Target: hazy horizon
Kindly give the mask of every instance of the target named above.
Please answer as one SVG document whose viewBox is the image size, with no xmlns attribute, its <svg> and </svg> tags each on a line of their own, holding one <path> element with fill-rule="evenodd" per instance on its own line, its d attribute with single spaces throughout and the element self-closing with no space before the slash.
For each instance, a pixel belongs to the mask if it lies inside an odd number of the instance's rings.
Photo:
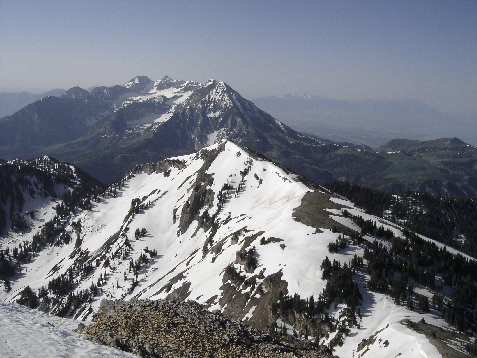
<svg viewBox="0 0 477 358">
<path fill-rule="evenodd" d="M 330 97 L 300 92 L 296 92 L 292 93 L 285 93 L 277 95 L 272 94 L 259 96 L 247 97 L 250 100 L 260 100 L 270 98 L 284 98 L 296 96 L 312 100 L 315 99 L 320 99 L 346 103 L 367 102 L 394 102 L 398 103 L 409 102 L 416 102 L 422 105 L 428 106 L 430 109 L 442 112 L 442 114 L 454 115 L 473 116 L 477 114 L 477 112 L 469 112 L 453 110 L 446 110 L 430 104 L 420 99 L 412 98 L 342 98 Z M 34 94 L 41 94 L 60 89 L 67 90 L 77 85 L 69 86 L 63 88 L 31 88 L 13 87 L 6 88 L 0 87 L 0 93 L 20 93 L 22 92 Z M 101 84 L 96 84 L 98 85 L 80 87 L 87 90 L 99 86 L 104 86 Z M 113 83 L 109 85 L 122 85 L 128 81 L 119 81 L 117 83 Z M 150 75 L 151 80 L 158 80 L 161 78 L 153 78 Z M 173 78 L 180 80 L 187 80 L 189 79 L 177 78 Z M 228 83 L 229 85 L 234 86 L 232 84 Z"/>
<path fill-rule="evenodd" d="M 124 83 L 135 75 L 147 75 L 155 80 L 166 76 L 203 82 L 210 78 L 221 79 L 248 98 L 295 93 L 304 93 L 338 99 L 416 99 L 446 112 L 477 113 L 477 40 L 477 1 L 471 1 L 308 1 L 296 2 L 274 1 L 180 1 L 176 2 L 140 1 L 132 3 L 124 1 L 70 1 L 47 0 L 40 2 L 21 0 L 0 0 L 0 88 L 40 89 L 69 88 L 77 85 L 84 88 Z"/>
</svg>

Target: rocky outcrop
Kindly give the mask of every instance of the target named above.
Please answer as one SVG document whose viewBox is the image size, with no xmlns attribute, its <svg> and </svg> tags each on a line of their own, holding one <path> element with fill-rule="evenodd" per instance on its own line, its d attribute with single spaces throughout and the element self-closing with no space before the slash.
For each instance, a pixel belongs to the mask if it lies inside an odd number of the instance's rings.
<svg viewBox="0 0 477 358">
<path fill-rule="evenodd" d="M 177 159 L 167 159 L 162 161 L 151 163 L 140 164 L 134 167 L 131 171 L 132 173 L 137 172 L 143 171 L 149 174 L 154 173 L 164 173 L 168 177 L 170 170 L 170 168 L 174 167 L 179 169 L 183 169 L 187 165 L 185 165 L 184 161 Z"/>
<path fill-rule="evenodd" d="M 160 301 L 103 301 L 100 308 L 91 325 L 86 327 L 82 326 L 77 330 L 94 341 L 111 346 L 146 357 L 330 357 L 330 352 L 324 348 L 308 341 L 298 341 L 270 336 L 243 324 L 225 318 L 221 313 L 208 311 L 196 302 Z"/>
<path fill-rule="evenodd" d="M 180 233 L 184 233 L 189 227 L 193 220 L 197 219 L 200 211 L 203 208 L 209 209 L 213 205 L 214 199 L 214 193 L 210 188 L 214 180 L 213 175 L 206 172 L 219 153 L 224 150 L 225 147 L 223 143 L 217 149 L 209 150 L 202 150 L 197 154 L 205 161 L 197 173 L 197 176 L 189 198 L 183 207 L 181 212 L 179 229 Z M 211 224 L 208 219 L 204 221 L 207 225 L 206 231 L 210 228 Z"/>
</svg>

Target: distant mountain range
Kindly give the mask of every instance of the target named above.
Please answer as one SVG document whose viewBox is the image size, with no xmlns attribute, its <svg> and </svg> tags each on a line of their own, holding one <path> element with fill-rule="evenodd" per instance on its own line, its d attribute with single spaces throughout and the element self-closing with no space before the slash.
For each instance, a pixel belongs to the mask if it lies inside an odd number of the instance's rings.
<svg viewBox="0 0 477 358">
<path fill-rule="evenodd" d="M 338 142 L 346 142 L 377 147 L 395 138 L 404 138 L 422 140 L 427 140 L 444 137 L 459 137 L 472 144 L 477 145 L 477 115 L 451 114 L 444 113 L 420 101 L 414 100 L 340 100 L 304 94 L 292 94 L 283 96 L 271 96 L 252 99 L 254 103 L 280 120 L 293 128 L 312 135 Z"/>
<path fill-rule="evenodd" d="M 47 155 L 75 164 L 107 184 L 117 180 L 132 167 L 138 163 L 161 160 L 168 157 L 192 153 L 206 146 L 227 139 L 258 152 L 318 183 L 339 179 L 377 188 L 395 191 L 410 190 L 429 190 L 440 195 L 477 196 L 477 149 L 460 141 L 443 140 L 441 145 L 436 147 L 435 142 L 423 143 L 424 147 L 429 145 L 432 150 L 410 155 L 404 150 L 378 150 L 337 143 L 304 135 L 283 124 L 242 96 L 223 81 L 211 80 L 205 83 L 176 80 L 167 77 L 154 81 L 145 76 L 137 76 L 125 84 L 108 87 L 96 87 L 88 91 L 75 86 L 58 97 L 45 97 L 0 120 L 0 156 L 7 159 L 16 157 L 29 158 Z M 433 111 L 418 103 L 408 104 L 408 111 Z"/>
<path fill-rule="evenodd" d="M 63 89 L 54 89 L 43 93 L 37 94 L 26 92 L 0 92 L 0 117 L 11 115 L 25 106 L 38 100 L 43 97 L 52 96 L 58 96 L 64 93 L 66 91 Z"/>
</svg>

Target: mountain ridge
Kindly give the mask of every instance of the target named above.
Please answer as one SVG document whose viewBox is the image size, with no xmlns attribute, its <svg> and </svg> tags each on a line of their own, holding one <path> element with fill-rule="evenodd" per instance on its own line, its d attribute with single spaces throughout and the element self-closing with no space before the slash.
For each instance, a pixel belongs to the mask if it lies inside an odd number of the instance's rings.
<svg viewBox="0 0 477 358">
<path fill-rule="evenodd" d="M 262 154 L 319 184 L 338 179 L 395 192 L 410 190 L 426 190 L 440 195 L 477 197 L 477 172 L 473 169 L 477 162 L 477 152 L 470 146 L 459 151 L 442 150 L 420 155 L 392 155 L 384 151 L 379 152 L 368 148 L 330 142 L 301 134 L 277 120 L 256 106 L 222 81 L 210 80 L 204 83 L 171 79 L 167 76 L 155 82 L 145 76 L 136 76 L 124 84 L 108 87 L 96 87 L 90 91 L 74 88 L 69 90 L 60 98 L 48 98 L 30 105 L 13 115 L 0 120 L 0 157 L 34 157 L 48 154 L 79 166 L 104 182 L 111 183 L 119 178 L 137 163 L 158 161 L 173 156 L 189 154 L 223 139 L 228 139 Z"/>
<path fill-rule="evenodd" d="M 70 196 L 52 206 L 49 221 L 40 223 L 29 232 L 11 233 L 2 239 L 0 254 L 0 270 L 6 262 L 19 262 L 14 274 L 7 275 L 8 285 L 0 289 L 0 298 L 88 322 L 99 307 L 101 299 L 155 299 L 196 300 L 210 310 L 220 310 L 224 315 L 270 333 L 313 337 L 346 357 L 362 349 L 355 345 L 371 336 L 388 341 L 392 350 L 405 355 L 417 349 L 433 356 L 436 351 L 424 337 L 403 326 L 400 321 L 409 315 L 414 323 L 425 317 L 426 322 L 449 329 L 442 319 L 433 314 L 409 310 L 381 292 L 369 291 L 377 278 L 364 271 L 362 256 L 373 265 L 369 250 L 378 250 L 404 243 L 412 246 L 414 238 L 398 225 L 368 214 L 322 188 L 307 184 L 292 172 L 281 169 L 263 157 L 225 140 L 191 154 L 136 166 L 122 179 L 99 191 L 94 190 L 77 200 L 75 205 L 68 205 Z M 471 267 L 473 261 L 456 250 L 422 237 L 417 243 L 431 249 L 435 256 L 445 255 L 448 270 L 458 263 Z M 416 281 L 416 291 L 401 291 L 417 304 L 431 291 L 420 282 Z M 370 339 L 367 347 L 378 355 L 384 348 Z M 353 334 L 348 346 L 346 332 Z M 411 272 L 413 280 L 423 280 Z M 373 318 L 379 307 L 382 313 Z"/>
<path fill-rule="evenodd" d="M 475 146 L 471 146 L 460 139 L 456 137 L 450 138 L 443 138 L 432 140 L 424 141 L 416 140 L 398 139 L 394 139 L 389 142 L 381 147 L 377 148 L 377 151 L 396 150 L 407 150 L 409 151 L 415 149 L 415 150 L 422 149 L 422 150 L 434 148 L 451 149 L 461 149 L 465 147 L 470 147 L 475 148 Z"/>
<path fill-rule="evenodd" d="M 262 133 L 282 132 L 287 136 L 296 136 L 294 132 L 254 106 L 222 81 L 210 80 L 203 85 L 195 82 L 174 80 L 167 77 L 154 83 L 154 88 L 146 94 L 124 101 L 110 118 L 94 128 L 89 136 L 64 145 L 52 147 L 51 153 L 71 161 L 80 152 L 85 152 L 84 157 L 91 157 L 88 152 L 92 146 L 101 152 L 109 152 L 114 145 L 113 151 L 124 146 L 124 150 L 131 154 L 141 150 L 146 159 L 157 160 L 173 155 L 190 153 L 219 139 L 226 138 L 243 143 L 259 141 L 261 148 L 269 148 L 268 141 Z M 131 165 L 131 160 L 121 168 L 125 172 Z M 150 116 L 151 111 L 156 111 L 158 119 Z M 259 116 L 261 121 L 253 120 Z M 160 149 L 159 155 L 153 153 Z M 134 79 L 126 83 L 134 83 Z"/>
<path fill-rule="evenodd" d="M 63 89 L 54 89 L 38 94 L 25 91 L 17 92 L 0 92 L 0 118 L 6 116 L 11 115 L 25 106 L 41 98 L 49 96 L 59 96 L 66 91 Z"/>
</svg>

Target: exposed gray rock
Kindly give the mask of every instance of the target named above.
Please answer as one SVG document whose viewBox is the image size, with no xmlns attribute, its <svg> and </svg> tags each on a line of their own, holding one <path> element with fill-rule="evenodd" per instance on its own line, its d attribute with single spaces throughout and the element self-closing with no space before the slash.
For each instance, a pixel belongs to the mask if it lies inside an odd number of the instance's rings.
<svg viewBox="0 0 477 358">
<path fill-rule="evenodd" d="M 210 312 L 198 303 L 165 300 L 147 301 L 103 301 L 91 325 L 77 330 L 94 341 L 146 357 L 306 357 L 331 357 L 330 352 L 325 348 L 308 341 L 298 341 L 267 335 L 242 323 L 230 320 L 218 312 Z"/>
</svg>

